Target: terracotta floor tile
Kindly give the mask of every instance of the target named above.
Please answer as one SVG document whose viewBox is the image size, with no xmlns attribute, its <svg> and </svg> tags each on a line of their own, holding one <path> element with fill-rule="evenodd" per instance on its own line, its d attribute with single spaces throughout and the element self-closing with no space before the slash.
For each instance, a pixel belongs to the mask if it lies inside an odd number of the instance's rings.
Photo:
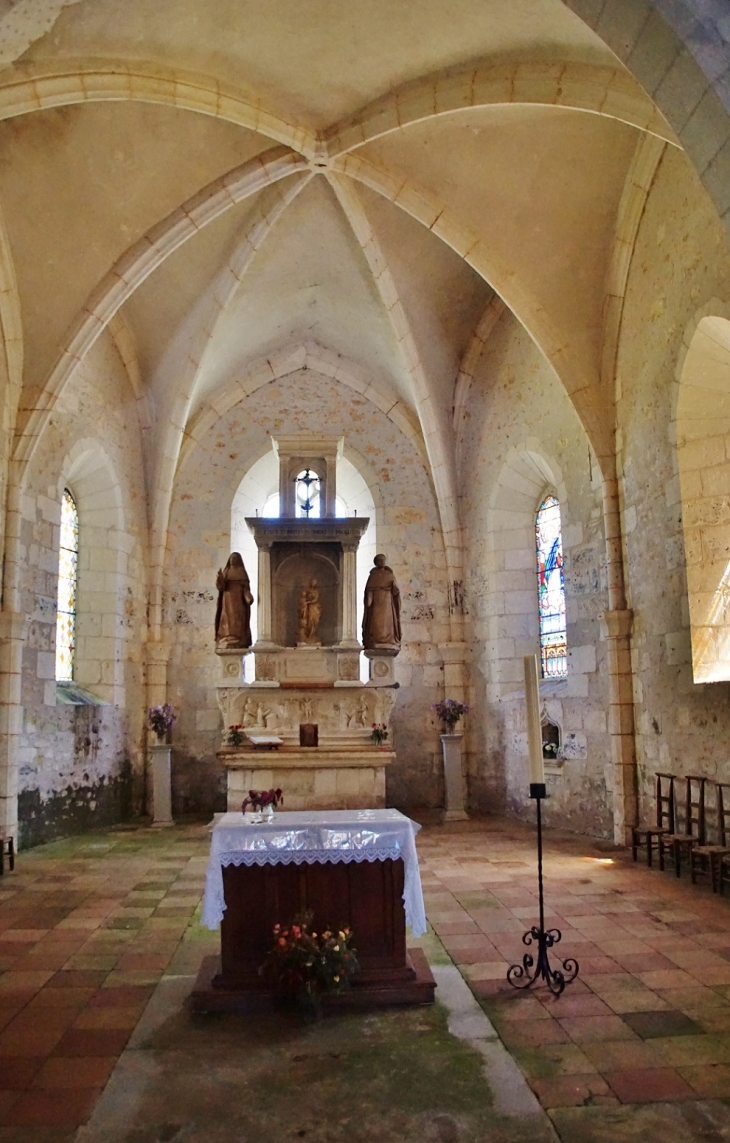
<svg viewBox="0 0 730 1143">
<path fill-rule="evenodd" d="M 21 1032 L 12 1032 L 12 1021 L 0 1034 L 0 1060 L 5 1057 L 35 1057 L 48 1055 L 56 1046 L 64 1034 L 63 1029 L 54 1026 L 34 1029 L 26 1029 Z"/>
<path fill-rule="evenodd" d="M 580 1044 L 596 1042 L 619 1040 L 633 1040 L 637 1038 L 636 1033 L 617 1015 L 611 1015 L 566 1017 L 559 1019 L 560 1025 L 568 1034 L 573 1042 Z"/>
<path fill-rule="evenodd" d="M 546 1109 L 570 1106 L 579 1106 L 590 1104 L 593 1096 L 604 1096 L 610 1094 L 610 1089 L 604 1078 L 596 1073 L 586 1075 L 570 1075 L 531 1079 L 530 1085 L 540 1101 L 541 1105 Z"/>
<path fill-rule="evenodd" d="M 652 1043 L 640 1040 L 626 1041 L 628 1040 L 612 1041 L 608 1040 L 591 1043 L 583 1043 L 582 1049 L 588 1057 L 602 1073 L 614 1070 L 623 1070 L 631 1068 L 667 1067 L 667 1062 L 654 1048 Z"/>
<path fill-rule="evenodd" d="M 611 991 L 604 994 L 604 1000 L 607 1006 L 614 1012 L 621 1015 L 625 1013 L 648 1012 L 665 1010 L 670 1007 L 669 1003 L 657 994 L 645 989 L 634 989 L 627 991 Z"/>
<path fill-rule="evenodd" d="M 44 1062 L 44 1057 L 4 1057 L 0 1062 L 0 1090 L 11 1089 L 21 1090 L 30 1086 Z"/>
<path fill-rule="evenodd" d="M 598 1070 L 582 1049 L 572 1042 L 525 1047 L 514 1049 L 514 1053 L 521 1070 L 528 1077 L 540 1078 L 549 1075 L 585 1075 L 594 1073 Z"/>
<path fill-rule="evenodd" d="M 644 1039 L 675 1037 L 685 1038 L 690 1037 L 694 1038 L 702 1031 L 695 1022 L 682 1012 L 675 1010 L 649 1011 L 627 1013 L 624 1017 L 625 1023 Z"/>
<path fill-rule="evenodd" d="M 673 1066 L 692 1066 L 706 1063 L 711 1064 L 730 1062 L 730 1046 L 719 1039 L 703 1033 L 698 1035 L 658 1037 L 649 1041 L 654 1049 L 661 1054 L 667 1064 Z"/>
<path fill-rule="evenodd" d="M 64 969 L 53 975 L 46 987 L 62 987 L 77 988 L 82 987 L 99 988 L 107 978 L 108 973 L 104 971 L 79 971 Z"/>
<path fill-rule="evenodd" d="M 44 988 L 34 996 L 28 1005 L 28 1010 L 65 1007 L 81 1008 L 88 1004 L 97 990 L 89 988 Z"/>
<path fill-rule="evenodd" d="M 701 1066 L 693 1066 L 681 1067 L 677 1069 L 680 1075 L 694 1090 L 701 1097 L 726 1099 L 730 1097 L 730 1064 L 706 1064 Z"/>
<path fill-rule="evenodd" d="M 679 1099 L 694 1098 L 695 1092 L 674 1068 L 653 1068 L 651 1069 L 621 1070 L 606 1072 L 604 1077 L 622 1103 L 638 1103 L 671 1101 Z"/>
<path fill-rule="evenodd" d="M 570 1037 L 557 1020 L 537 1020 L 533 1023 L 527 1021 L 506 1023 L 501 1026 L 501 1037 L 508 1048 L 526 1047 L 547 1044 L 567 1043 Z"/>
<path fill-rule="evenodd" d="M 53 1055 L 64 1056 L 111 1056 L 121 1054 L 125 1046 L 130 1034 L 129 1030 L 105 1029 L 85 1029 L 71 1028 L 54 1044 Z"/>
<path fill-rule="evenodd" d="M 96 992 L 90 1002 L 90 1006 L 95 1007 L 111 1006 L 116 1007 L 129 1007 L 137 1004 L 145 1006 L 155 990 L 152 986 L 111 986 L 102 988 Z"/>
<path fill-rule="evenodd" d="M 592 993 L 573 995 L 568 989 L 562 996 L 555 998 L 546 994 L 541 995 L 540 999 L 548 1014 L 556 1018 L 579 1016 L 611 1015 L 611 1009 L 608 1004 Z"/>
<path fill-rule="evenodd" d="M 18 1100 L 12 1106 L 6 1118 L 6 1126 L 73 1127 L 85 1123 L 91 1113 L 100 1093 L 98 1088 L 75 1088 L 64 1091 L 56 1089 L 48 1090 L 33 1088 L 21 1094 Z"/>
<path fill-rule="evenodd" d="M 679 969 L 667 970 L 643 971 L 636 974 L 639 980 L 648 988 L 652 990 L 673 989 L 692 986 L 696 981 L 689 973 Z"/>
<path fill-rule="evenodd" d="M 141 1013 L 140 1007 L 127 1008 L 105 1007 L 86 1007 L 78 1016 L 74 1024 L 74 1028 L 85 1029 L 127 1029 L 131 1031 L 139 1021 Z"/>
<path fill-rule="evenodd" d="M 79 1088 L 102 1088 L 106 1082 L 117 1060 L 117 1056 L 65 1057 L 53 1056 L 46 1060 L 33 1081 L 33 1087 L 60 1089 Z"/>
</svg>

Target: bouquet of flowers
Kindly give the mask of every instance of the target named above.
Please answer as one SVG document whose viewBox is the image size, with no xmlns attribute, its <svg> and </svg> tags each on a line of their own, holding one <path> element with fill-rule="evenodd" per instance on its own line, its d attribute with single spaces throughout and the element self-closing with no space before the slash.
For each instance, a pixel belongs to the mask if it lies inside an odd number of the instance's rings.
<svg viewBox="0 0 730 1143">
<path fill-rule="evenodd" d="M 276 923 L 273 930 L 273 944 L 259 972 L 283 998 L 293 999 L 306 1011 L 317 1013 L 321 1009 L 321 994 L 330 991 L 338 992 L 349 986 L 350 978 L 359 968 L 356 951 L 352 946 L 353 933 L 348 925 L 336 930 L 326 930 L 320 934 L 312 931 L 313 912 L 307 911 L 295 918 L 291 925 L 285 928 Z"/>
<path fill-rule="evenodd" d="M 383 723 L 373 723 L 370 736 L 370 740 L 378 746 L 382 745 L 388 738 L 388 732 L 387 725 Z"/>
<path fill-rule="evenodd" d="M 224 740 L 226 745 L 233 747 L 238 747 L 243 745 L 245 739 L 244 728 L 242 724 L 231 724 L 224 733 Z"/>
<path fill-rule="evenodd" d="M 173 706 L 168 703 L 163 704 L 165 705 L 150 707 L 148 711 L 148 721 L 150 727 L 157 737 L 158 741 L 162 742 L 169 732 L 176 721 L 177 716 Z"/>
<path fill-rule="evenodd" d="M 447 729 L 447 733 L 453 733 L 458 722 L 464 714 L 468 713 L 469 709 L 468 705 L 453 699 L 448 698 L 433 705 L 430 708 L 435 711 Z"/>
<path fill-rule="evenodd" d="M 279 803 L 283 803 L 283 794 L 282 789 L 278 788 L 265 791 L 260 791 L 249 790 L 248 796 L 244 800 L 242 804 L 241 812 L 245 813 L 249 805 L 255 810 L 260 811 L 271 805 L 272 810 L 276 808 Z"/>
</svg>

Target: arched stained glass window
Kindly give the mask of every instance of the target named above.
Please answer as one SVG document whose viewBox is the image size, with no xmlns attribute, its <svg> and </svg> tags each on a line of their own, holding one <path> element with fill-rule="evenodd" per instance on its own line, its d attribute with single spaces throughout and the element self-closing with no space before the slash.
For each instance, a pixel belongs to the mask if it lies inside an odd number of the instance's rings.
<svg viewBox="0 0 730 1143">
<path fill-rule="evenodd" d="M 560 509 L 559 500 L 553 495 L 548 495 L 542 503 L 536 515 L 536 540 L 539 622 L 542 674 L 544 678 L 565 677 L 567 671 L 566 610 Z"/>
<path fill-rule="evenodd" d="M 57 681 L 69 681 L 73 680 L 78 569 L 79 519 L 75 502 L 69 490 L 65 489 L 62 497 L 59 560 L 55 673 Z"/>
</svg>

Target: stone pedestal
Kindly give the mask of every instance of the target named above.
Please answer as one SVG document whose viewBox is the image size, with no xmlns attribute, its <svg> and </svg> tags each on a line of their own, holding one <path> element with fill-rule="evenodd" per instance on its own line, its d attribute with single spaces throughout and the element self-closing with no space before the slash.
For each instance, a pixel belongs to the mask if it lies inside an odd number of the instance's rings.
<svg viewBox="0 0 730 1143">
<path fill-rule="evenodd" d="M 153 827 L 165 827 L 173 825 L 171 806 L 171 747 L 166 744 L 155 744 L 150 746 L 149 755 L 152 784 L 153 814 Z"/>
<path fill-rule="evenodd" d="M 462 770 L 462 754 L 461 750 L 463 734 L 458 733 L 440 735 L 442 745 L 443 755 L 445 795 L 445 806 L 442 817 L 443 822 L 468 820 L 468 815 L 464 808 L 464 786 Z"/>
<path fill-rule="evenodd" d="M 400 648 L 394 647 L 392 648 L 381 648 L 364 650 L 364 654 L 369 662 L 369 680 L 366 685 L 370 687 L 387 687 L 396 685 L 394 669 L 395 665 L 395 658 L 399 652 Z"/>
</svg>

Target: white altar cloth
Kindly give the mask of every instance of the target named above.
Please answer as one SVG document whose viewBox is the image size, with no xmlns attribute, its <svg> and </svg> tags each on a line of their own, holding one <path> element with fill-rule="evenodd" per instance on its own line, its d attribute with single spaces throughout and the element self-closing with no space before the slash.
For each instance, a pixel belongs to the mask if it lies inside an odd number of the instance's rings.
<svg viewBox="0 0 730 1143">
<path fill-rule="evenodd" d="M 271 823 L 250 824 L 240 812 L 228 812 L 217 819 L 213 828 L 201 922 L 205 926 L 213 930 L 218 928 L 225 909 L 222 868 L 229 865 L 238 865 L 370 861 L 401 858 L 404 863 L 404 899 L 406 922 L 415 937 L 426 932 L 426 920 L 414 834 L 422 827 L 395 809 L 355 810 L 278 812 Z"/>
</svg>

